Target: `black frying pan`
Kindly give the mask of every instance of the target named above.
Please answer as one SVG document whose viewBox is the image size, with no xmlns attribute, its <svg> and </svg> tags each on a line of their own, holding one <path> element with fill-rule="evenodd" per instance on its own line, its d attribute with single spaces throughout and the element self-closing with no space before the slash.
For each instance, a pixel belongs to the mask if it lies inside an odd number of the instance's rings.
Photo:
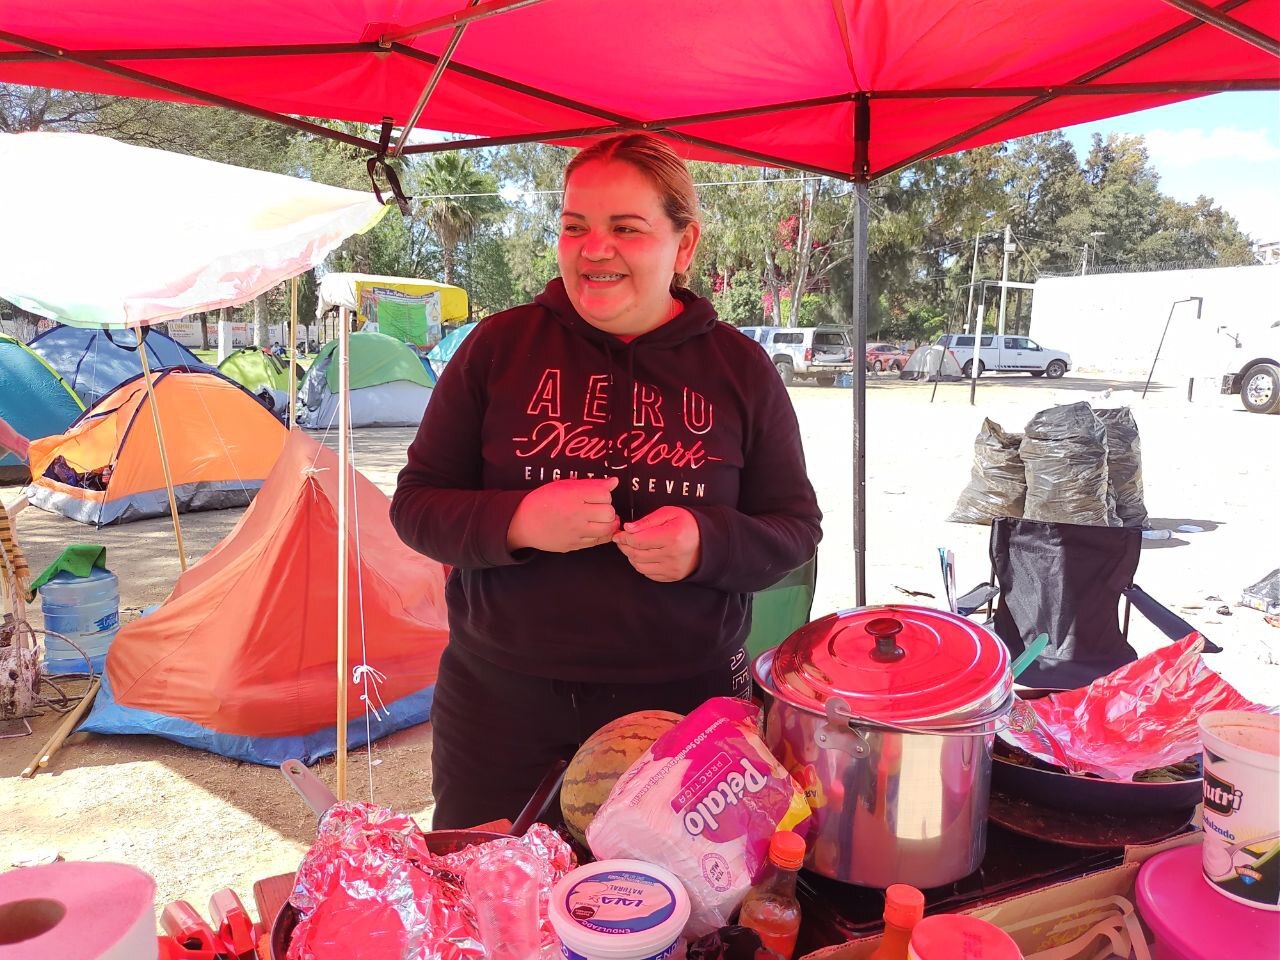
<svg viewBox="0 0 1280 960">
<path fill-rule="evenodd" d="M 1038 805 L 1079 813 L 1093 813 L 1124 817 L 1138 817 L 1192 810 L 1203 798 L 1203 781 L 1202 777 L 1176 782 L 1149 782 L 1111 781 L 1024 766 L 1002 757 L 998 750 L 993 758 L 992 787 L 1015 799 L 1026 800 Z M 1018 690 L 1021 699 L 1036 699 L 1058 691 L 1038 689 Z"/>
</svg>

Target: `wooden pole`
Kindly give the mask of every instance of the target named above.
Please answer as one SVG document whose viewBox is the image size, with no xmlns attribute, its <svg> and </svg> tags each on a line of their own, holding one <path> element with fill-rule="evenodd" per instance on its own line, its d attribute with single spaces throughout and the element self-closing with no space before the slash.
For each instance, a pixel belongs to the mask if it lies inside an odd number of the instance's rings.
<svg viewBox="0 0 1280 960">
<path fill-rule="evenodd" d="M 288 426 L 291 431 L 296 425 L 297 363 L 297 352 L 296 348 L 297 338 L 298 282 L 298 277 L 294 277 L 291 281 L 289 339 L 289 389 Z"/>
<path fill-rule="evenodd" d="M 100 677 L 94 677 L 81 700 L 62 720 L 45 746 L 21 773 L 22 778 L 32 778 L 42 767 L 47 766 L 53 756 L 92 704 L 100 686 Z"/>
<path fill-rule="evenodd" d="M 336 793 L 339 802 L 346 799 L 348 672 L 348 519 L 349 423 L 349 337 L 350 319 L 346 307 L 339 311 L 340 329 L 338 333 L 339 399 L 338 549 L 337 658 L 337 684 L 336 759 L 337 774 Z"/>
<path fill-rule="evenodd" d="M 157 438 L 160 458 L 173 524 L 181 569 L 185 572 L 187 567 L 183 537 L 165 442 L 151 376 L 145 345 L 141 331 L 139 331 L 139 352 L 153 423 Z"/>
</svg>

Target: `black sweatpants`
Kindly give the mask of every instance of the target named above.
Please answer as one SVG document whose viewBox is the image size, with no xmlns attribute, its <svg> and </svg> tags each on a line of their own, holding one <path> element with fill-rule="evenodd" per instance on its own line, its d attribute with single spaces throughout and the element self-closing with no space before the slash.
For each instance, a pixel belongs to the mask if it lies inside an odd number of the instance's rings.
<svg viewBox="0 0 1280 960">
<path fill-rule="evenodd" d="M 556 681 L 507 671 L 450 644 L 442 656 L 432 709 L 432 788 L 436 804 L 432 826 L 436 829 L 463 828 L 502 818 L 515 819 L 556 761 L 570 758 L 591 734 L 612 720 L 639 710 L 666 710 L 686 714 L 712 696 L 750 696 L 750 677 L 745 652 L 738 650 L 719 668 L 686 680 L 648 684 L 602 683 Z"/>
</svg>

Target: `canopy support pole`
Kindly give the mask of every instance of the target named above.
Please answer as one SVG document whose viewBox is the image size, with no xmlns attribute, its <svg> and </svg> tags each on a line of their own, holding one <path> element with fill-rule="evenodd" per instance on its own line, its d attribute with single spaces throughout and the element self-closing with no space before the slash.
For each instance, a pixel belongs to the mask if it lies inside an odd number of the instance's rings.
<svg viewBox="0 0 1280 960">
<path fill-rule="evenodd" d="M 432 73 L 408 119 L 402 129 L 400 136 L 389 154 L 393 157 L 400 156 L 411 134 L 443 76 L 454 53 L 470 21 L 461 21 L 454 29 L 446 47 L 436 63 Z M 469 6 L 473 8 L 479 4 L 480 0 L 470 0 Z"/>
<path fill-rule="evenodd" d="M 866 576 L 866 348 L 869 319 L 868 266 L 868 233 L 870 209 L 868 174 L 869 170 L 870 104 L 866 94 L 859 94 L 855 104 L 855 122 L 854 139 L 855 155 L 853 284 L 854 355 L 853 424 L 852 436 L 853 454 L 853 522 L 855 578 L 855 601 L 857 606 L 865 606 L 867 601 Z"/>
<path fill-rule="evenodd" d="M 298 278 L 291 278 L 290 292 L 290 318 L 288 339 L 289 345 L 288 355 L 290 359 L 289 366 L 289 375 L 288 426 L 291 431 L 296 425 L 297 365 L 297 346 L 298 292 Z"/>
<path fill-rule="evenodd" d="M 349 458 L 349 337 L 350 321 L 347 308 L 343 307 L 339 311 L 340 328 L 338 336 L 339 392 L 339 419 L 338 442 L 339 446 L 338 503 L 337 656 L 336 795 L 339 802 L 346 799 L 348 704 L 347 670 L 348 666 L 348 484 Z"/>
<path fill-rule="evenodd" d="M 1162 1 L 1199 20 L 1212 25 L 1225 32 L 1275 57 L 1280 57 L 1280 43 L 1266 34 L 1232 17 L 1227 16 L 1221 9 L 1216 9 L 1198 0 L 1164 0 Z"/>
<path fill-rule="evenodd" d="M 141 363 L 148 400 L 158 444 L 159 453 L 173 525 L 181 570 L 185 573 L 187 566 L 183 537 L 167 451 L 151 375 L 144 338 L 145 334 L 140 329 L 138 351 Z"/>
</svg>

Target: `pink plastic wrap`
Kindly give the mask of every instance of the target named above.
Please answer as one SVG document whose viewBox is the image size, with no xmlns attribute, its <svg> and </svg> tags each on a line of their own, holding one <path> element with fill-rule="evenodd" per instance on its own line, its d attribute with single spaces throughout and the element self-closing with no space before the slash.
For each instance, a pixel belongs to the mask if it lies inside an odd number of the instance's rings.
<svg viewBox="0 0 1280 960">
<path fill-rule="evenodd" d="M 513 846 L 534 852 L 544 865 L 539 896 L 539 922 L 545 956 L 556 946 L 545 908 L 554 883 L 577 865 L 570 847 L 548 827 L 536 823 L 523 838 L 505 838 L 442 857 L 431 854 L 413 819 L 367 803 L 345 803 L 334 806 L 321 821 L 318 837 L 301 864 L 290 901 L 303 915 L 291 938 L 287 960 L 482 960 L 485 956 L 474 911 L 465 894 L 463 878 L 469 865 L 487 858 L 500 858 Z"/>
<path fill-rule="evenodd" d="M 1201 751 L 1197 722 L 1199 715 L 1214 710 L 1261 710 L 1208 667 L 1200 655 L 1204 641 L 1197 632 L 1122 667 L 1084 687 L 1025 702 L 1037 719 L 1032 730 L 1002 729 L 1000 738 L 1040 759 L 1066 768 L 1072 774 L 1094 774 L 1108 780 L 1131 780 L 1135 773 L 1181 762 Z"/>
</svg>

